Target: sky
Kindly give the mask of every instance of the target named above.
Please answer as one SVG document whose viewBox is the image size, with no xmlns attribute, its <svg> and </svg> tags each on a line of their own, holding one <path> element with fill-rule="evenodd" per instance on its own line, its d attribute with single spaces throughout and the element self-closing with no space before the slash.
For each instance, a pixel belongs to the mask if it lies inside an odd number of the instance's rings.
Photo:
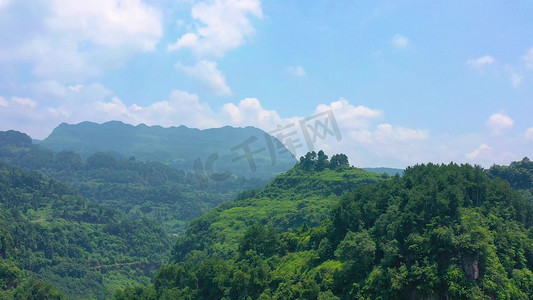
<svg viewBox="0 0 533 300">
<path fill-rule="evenodd" d="M 298 157 L 310 150 L 324 149 L 327 154 L 346 153 L 352 165 L 364 167 L 404 167 L 420 163 L 470 163 L 488 167 L 533 156 L 533 7 L 533 1 L 404 1 L 188 0 L 0 0 L 0 130 L 19 130 L 36 139 L 44 139 L 61 123 L 121 121 L 135 125 L 185 126 L 203 129 L 228 125 L 237 127 L 254 126 L 278 136 L 284 143 L 299 140 L 293 150 Z M 312 145 L 305 138 L 305 130 L 312 133 Z"/>
</svg>

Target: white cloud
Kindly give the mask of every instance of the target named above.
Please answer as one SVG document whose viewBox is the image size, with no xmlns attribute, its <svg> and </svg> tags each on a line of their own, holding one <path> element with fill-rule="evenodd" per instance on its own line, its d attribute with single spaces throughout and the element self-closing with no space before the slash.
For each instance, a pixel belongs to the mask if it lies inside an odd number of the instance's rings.
<svg viewBox="0 0 533 300">
<path fill-rule="evenodd" d="M 493 135 L 501 135 L 510 130 L 514 125 L 514 120 L 509 117 L 509 116 L 499 113 L 495 113 L 490 116 L 486 124 L 489 129 Z"/>
<path fill-rule="evenodd" d="M 18 97 L 13 97 L 12 96 L 11 101 L 13 105 L 18 105 L 26 108 L 33 109 L 36 107 L 37 107 L 37 102 L 34 101 L 28 98 Z"/>
<path fill-rule="evenodd" d="M 79 84 L 77 85 L 67 87 L 69 88 L 69 90 L 77 92 L 79 92 L 82 87 L 83 89 L 83 85 Z"/>
<path fill-rule="evenodd" d="M 290 74 L 291 76 L 300 77 L 304 77 L 306 76 L 306 72 L 304 68 L 300 66 L 289 66 L 291 67 L 287 67 L 287 69 L 286 69 L 289 75 Z"/>
<path fill-rule="evenodd" d="M 485 144 L 481 144 L 477 149 L 464 155 L 470 160 L 475 160 L 479 158 L 480 156 L 481 155 L 486 153 L 492 151 L 492 148 L 489 146 Z"/>
<path fill-rule="evenodd" d="M 0 64 L 17 65 L 26 65 L 39 77 L 50 79 L 74 80 L 99 74 L 105 70 L 119 65 L 138 52 L 152 51 L 162 35 L 161 15 L 158 10 L 141 2 L 141 0 L 100 0 L 88 1 L 66 0 L 20 0 L 12 3 L 8 8 L 11 17 L 5 19 L 0 30 L 0 35 L 5 37 L 0 52 Z"/>
<path fill-rule="evenodd" d="M 521 85 L 523 80 L 523 76 L 515 72 L 513 68 L 507 65 L 506 67 L 505 65 L 505 71 L 509 77 L 509 79 L 513 87 L 516 88 L 520 86 Z"/>
<path fill-rule="evenodd" d="M 529 50 L 522 58 L 525 64 L 528 69 L 532 69 L 533 71 L 533 48 L 532 46 Z"/>
<path fill-rule="evenodd" d="M 184 47 L 193 47 L 197 46 L 198 42 L 198 39 L 196 34 L 192 33 L 186 33 L 175 43 L 167 46 L 167 51 L 176 51 Z"/>
<path fill-rule="evenodd" d="M 319 105 L 315 111 L 315 114 L 321 112 L 331 109 L 334 113 L 336 119 L 343 127 L 348 129 L 367 128 L 370 126 L 370 122 L 374 119 L 378 119 L 383 117 L 383 112 L 379 110 L 374 110 L 362 105 L 356 106 L 351 105 L 345 98 L 341 98 L 337 101 L 332 102 L 328 105 L 324 105 L 326 104 Z"/>
<path fill-rule="evenodd" d="M 486 66 L 492 65 L 495 61 L 495 60 L 492 56 L 488 55 L 486 55 L 476 59 L 468 60 L 467 63 L 469 66 L 475 69 L 481 69 Z"/>
<path fill-rule="evenodd" d="M 89 1 L 67 0 L 53 0 L 54 14 L 47 22 L 50 29 L 73 36 L 80 41 L 87 41 L 97 45 L 101 45 L 113 48 L 123 46 L 133 47 L 141 51 L 149 51 L 154 50 L 155 46 L 162 34 L 161 20 L 160 13 L 154 8 L 146 5 L 140 0 L 93 0 Z"/>
<path fill-rule="evenodd" d="M 109 120 L 119 120 L 127 123 L 136 124 L 143 123 L 147 125 L 173 126 L 182 125 L 198 128 L 207 128 L 220 126 L 222 124 L 215 117 L 208 104 L 200 102 L 198 96 L 193 94 L 178 90 L 173 90 L 168 100 L 159 101 L 144 107 L 134 104 L 128 106 L 120 99 L 112 96 L 111 101 L 98 101 L 91 104 L 89 115 L 92 113 L 92 120 L 102 122 Z"/>
<path fill-rule="evenodd" d="M 194 4 L 191 11 L 192 18 L 198 22 L 195 31 L 183 34 L 175 43 L 166 47 L 170 51 L 175 51 L 184 48 L 191 48 L 199 57 L 221 57 L 228 51 L 236 48 L 245 43 L 247 39 L 253 35 L 254 29 L 251 21 L 251 17 L 262 18 L 261 2 L 257 0 L 212 0 L 199 2 Z"/>
<path fill-rule="evenodd" d="M 0 96 L 0 107 L 8 107 L 9 105 L 9 104 L 5 98 Z"/>
<path fill-rule="evenodd" d="M 403 49 L 407 48 L 410 44 L 410 42 L 408 38 L 402 35 L 398 34 L 397 34 L 392 38 L 391 42 L 393 46 L 399 49 Z"/>
<path fill-rule="evenodd" d="M 529 141 L 533 141 L 533 127 L 532 127 L 528 129 L 527 130 L 525 134 L 525 139 Z"/>
<path fill-rule="evenodd" d="M 347 100 L 342 98 L 329 104 L 318 105 L 315 114 L 326 111 L 331 109 L 334 116 L 342 137 L 341 141 L 336 140 L 332 135 L 323 140 L 317 140 L 315 149 L 323 149 L 330 153 L 346 153 L 350 158 L 351 162 L 359 166 L 364 165 L 368 166 L 387 165 L 394 161 L 395 165 L 400 161 L 406 164 L 420 161 L 427 150 L 422 147 L 430 138 L 428 130 L 413 129 L 400 126 L 396 126 L 386 123 L 375 123 L 384 118 L 384 112 L 361 105 L 355 107 Z"/>
<path fill-rule="evenodd" d="M 224 75 L 221 71 L 217 69 L 217 64 L 214 62 L 205 60 L 201 60 L 192 66 L 185 66 L 180 63 L 176 64 L 176 67 L 181 70 L 188 75 L 194 78 L 199 81 L 203 88 L 208 91 L 217 95 L 229 95 L 232 93 L 230 87 L 226 84 L 226 80 Z"/>
<path fill-rule="evenodd" d="M 374 134 L 377 141 L 384 142 L 393 140 L 400 142 L 405 142 L 428 139 L 429 135 L 428 131 L 424 130 L 418 130 L 400 127 L 394 127 L 389 124 L 385 123 L 383 124 L 379 124 L 375 133 Z"/>
<path fill-rule="evenodd" d="M 238 105 L 232 103 L 228 103 L 223 106 L 222 112 L 223 119 L 228 120 L 228 123 L 237 126 L 255 126 L 267 131 L 275 129 L 277 125 L 285 124 L 288 120 L 283 120 L 275 110 L 267 110 L 263 108 L 259 100 L 255 98 L 247 98 L 240 101 Z"/>
<path fill-rule="evenodd" d="M 370 130 L 366 129 L 358 129 L 360 130 L 356 130 L 350 131 L 349 136 L 358 143 L 367 144 L 371 144 L 373 141 L 373 134 Z"/>
<path fill-rule="evenodd" d="M 143 122 L 150 125 L 160 124 L 166 126 L 186 125 L 190 127 L 205 128 L 217 127 L 223 125 L 214 115 L 214 113 L 207 103 L 201 103 L 197 95 L 177 90 L 173 90 L 168 101 L 157 102 L 149 106 L 145 109 Z M 158 119 L 163 117 L 164 123 L 162 124 Z"/>
</svg>

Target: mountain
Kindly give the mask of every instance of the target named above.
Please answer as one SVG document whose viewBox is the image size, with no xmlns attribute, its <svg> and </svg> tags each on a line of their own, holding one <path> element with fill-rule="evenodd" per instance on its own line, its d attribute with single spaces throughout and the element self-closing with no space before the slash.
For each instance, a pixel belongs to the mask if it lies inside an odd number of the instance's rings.
<svg viewBox="0 0 533 300">
<path fill-rule="evenodd" d="M 96 152 L 85 158 L 72 151 L 63 151 L 56 153 L 41 146 L 32 144 L 30 137 L 25 134 L 14 131 L 0 132 L 0 161 L 31 170 L 35 170 L 65 183 L 71 188 L 92 201 L 120 210 L 130 218 L 136 220 L 146 217 L 157 220 L 172 234 L 183 234 L 190 220 L 203 214 L 221 203 L 233 200 L 242 190 L 261 188 L 269 181 L 265 179 L 249 179 L 231 176 L 222 180 L 209 182 L 205 185 L 200 185 L 197 176 L 158 162 L 139 161 L 133 158 L 121 158 L 109 153 Z"/>
<path fill-rule="evenodd" d="M 304 160 L 293 169 L 277 177 L 263 190 L 248 193 L 233 205 L 225 204 L 193 222 L 186 235 L 179 239 L 171 255 L 171 263 L 159 269 L 150 286 L 133 286 L 116 292 L 114 299 L 420 299 L 530 299 L 533 294 L 533 203 L 526 198 L 532 185 L 533 165 L 527 158 L 508 167 L 494 167 L 487 171 L 478 166 L 450 164 L 446 165 L 424 164 L 407 168 L 402 176 L 395 176 L 370 184 L 341 184 L 337 194 L 330 184 L 320 185 L 317 178 L 332 178 L 331 171 L 340 173 L 357 171 L 352 169 L 309 168 Z M 309 224 L 300 222 L 281 224 L 275 220 L 291 219 L 295 211 L 283 209 L 289 203 L 310 196 L 315 204 L 327 202 L 328 195 L 339 194 L 349 191 L 329 205 L 331 209 L 322 222 Z M 312 218 L 317 208 L 303 211 L 299 220 Z M 264 196 L 279 201 L 270 207 Z M 512 179 L 511 184 L 499 176 Z M 239 201 L 249 202 L 243 206 Z"/>
<path fill-rule="evenodd" d="M 374 168 L 362 168 L 367 171 L 381 174 L 384 173 L 388 174 L 390 176 L 401 175 L 399 176 L 403 175 L 404 169 L 391 168 L 383 167 L 378 167 Z"/>
<path fill-rule="evenodd" d="M 60 299 L 60 293 L 47 282 L 58 288 L 70 299 L 105 299 L 115 290 L 130 284 L 148 284 L 152 272 L 165 262 L 172 238 L 161 226 L 147 219 L 131 220 L 115 209 L 102 206 L 87 200 L 64 184 L 35 172 L 26 171 L 0 162 L 0 299 Z"/>
<path fill-rule="evenodd" d="M 188 128 L 184 126 L 165 128 L 158 126 L 147 126 L 143 124 L 136 126 L 129 125 L 118 121 L 113 121 L 102 124 L 84 122 L 73 125 L 63 123 L 53 130 L 51 134 L 39 144 L 56 152 L 70 150 L 80 153 L 84 158 L 96 152 L 109 152 L 114 153 L 125 158 L 134 157 L 139 160 L 160 162 L 187 171 L 193 171 L 205 177 L 213 178 L 213 171 L 220 173 L 219 177 L 226 178 L 222 174 L 227 173 L 237 177 L 242 176 L 249 178 L 270 178 L 294 166 L 296 159 L 278 140 L 259 129 L 253 127 L 235 128 L 227 126 L 220 128 L 203 130 Z"/>
</svg>

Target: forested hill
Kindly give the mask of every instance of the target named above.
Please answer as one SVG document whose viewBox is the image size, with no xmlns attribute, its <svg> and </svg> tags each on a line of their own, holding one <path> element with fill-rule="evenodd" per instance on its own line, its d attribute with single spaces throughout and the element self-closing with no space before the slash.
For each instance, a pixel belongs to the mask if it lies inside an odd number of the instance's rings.
<svg viewBox="0 0 533 300">
<path fill-rule="evenodd" d="M 165 128 L 158 126 L 147 126 L 143 124 L 135 126 L 116 121 L 100 124 L 85 122 L 72 125 L 63 123 L 55 129 L 47 138 L 42 141 L 41 145 L 57 152 L 64 150 L 70 150 L 77 152 L 86 157 L 96 152 L 112 152 L 125 158 L 134 157 L 139 160 L 160 162 L 187 171 L 195 171 L 195 161 L 200 158 L 201 164 L 197 162 L 196 166 L 206 166 L 209 158 L 213 159 L 217 158 L 213 163 L 215 171 L 222 173 L 228 172 L 236 176 L 244 176 L 248 178 L 261 178 L 268 179 L 294 166 L 297 160 L 278 140 L 261 130 L 253 127 L 240 128 L 226 127 L 202 130 L 189 128 L 184 126 Z M 247 158 L 247 148 L 250 152 L 252 163 Z"/>
<path fill-rule="evenodd" d="M 318 187 L 312 176 L 330 176 L 332 170 L 325 168 L 311 176 L 307 186 L 295 176 L 302 171 L 301 165 L 278 177 L 264 190 L 243 196 L 244 204 L 224 205 L 194 222 L 187 234 L 179 240 L 171 256 L 175 263 L 163 267 L 155 276 L 153 285 L 130 287 L 117 293 L 114 299 L 436 299 L 530 299 L 533 294 L 533 237 L 531 230 L 533 219 L 532 203 L 523 198 L 524 186 L 520 186 L 522 193 L 512 188 L 508 182 L 494 175 L 496 167 L 487 172 L 478 166 L 452 164 L 446 165 L 418 165 L 406 169 L 403 176 L 394 176 L 379 183 L 362 185 L 341 198 L 321 224 L 311 223 L 296 228 L 266 221 L 263 215 L 271 208 L 262 196 L 271 195 L 282 208 L 285 203 L 299 202 L 298 194 L 314 195 L 312 203 L 317 203 L 335 193 L 328 185 Z M 532 171 L 528 160 L 503 168 L 507 175 L 516 178 L 520 173 Z M 279 214 L 291 217 L 291 209 L 280 209 L 269 215 L 274 219 Z M 229 243 L 217 236 L 227 237 L 226 227 L 237 233 Z M 318 210 L 314 209 L 303 214 L 304 219 Z M 186 245 L 190 251 L 184 256 Z"/>
<path fill-rule="evenodd" d="M 347 157 L 343 154 L 335 155 L 330 159 L 321 151 L 318 153 L 312 152 L 303 157 L 298 165 L 286 172 L 275 177 L 264 189 L 247 191 L 240 194 L 234 202 L 225 203 L 193 221 L 184 236 L 180 237 L 174 249 L 172 259 L 177 262 L 185 260 L 188 255 L 200 250 L 209 255 L 214 254 L 229 257 L 237 251 L 238 241 L 247 228 L 255 224 L 270 226 L 278 231 L 293 231 L 302 226 L 318 226 L 327 218 L 328 214 L 342 194 L 366 184 L 375 184 L 388 176 L 384 174 L 373 173 L 349 166 Z"/>
<path fill-rule="evenodd" d="M 92 298 L 103 299 L 111 295 L 113 291 L 128 284 L 148 283 L 152 270 L 156 269 L 166 260 L 172 239 L 160 226 L 146 219 L 134 221 L 130 220 L 117 210 L 101 206 L 87 200 L 58 181 L 47 178 L 38 173 L 26 171 L 0 162 L 0 299 L 55 299 L 59 292 L 47 284 L 37 281 L 32 278 L 51 283 L 58 288 L 70 299 Z M 45 298 L 42 293 L 49 294 L 51 298 Z"/>
<path fill-rule="evenodd" d="M 248 179 L 232 176 L 219 181 L 211 180 L 204 185 L 200 185 L 197 176 L 157 162 L 146 162 L 131 158 L 120 158 L 108 153 L 95 153 L 86 158 L 72 151 L 62 151 L 57 153 L 34 144 L 29 136 L 15 131 L 0 132 L 0 161 L 37 171 L 66 183 L 88 199 L 120 210 L 132 219 L 140 219 L 146 217 L 157 220 L 171 233 L 180 234 L 184 232 L 189 221 L 203 214 L 220 203 L 233 200 L 240 191 L 263 187 L 268 181 L 264 179 Z"/>
</svg>

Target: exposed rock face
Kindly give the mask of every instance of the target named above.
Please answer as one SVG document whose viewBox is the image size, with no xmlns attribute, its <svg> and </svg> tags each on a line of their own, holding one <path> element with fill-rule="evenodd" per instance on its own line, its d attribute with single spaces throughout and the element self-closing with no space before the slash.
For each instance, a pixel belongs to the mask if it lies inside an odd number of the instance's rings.
<svg viewBox="0 0 533 300">
<path fill-rule="evenodd" d="M 465 258 L 467 259 L 463 259 L 460 267 L 467 277 L 468 279 L 473 280 L 477 280 L 480 276 L 479 266 L 479 262 L 478 261 L 471 258 Z"/>
</svg>

